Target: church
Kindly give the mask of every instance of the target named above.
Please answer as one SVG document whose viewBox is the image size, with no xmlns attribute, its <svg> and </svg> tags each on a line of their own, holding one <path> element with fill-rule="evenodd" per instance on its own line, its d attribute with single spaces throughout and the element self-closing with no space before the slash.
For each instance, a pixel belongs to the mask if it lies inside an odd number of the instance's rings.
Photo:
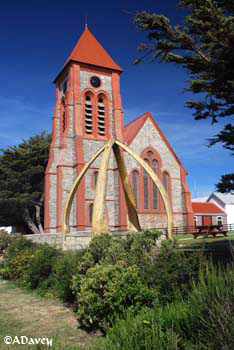
<svg viewBox="0 0 234 350">
<path fill-rule="evenodd" d="M 44 228 L 46 233 L 62 232 L 62 224 L 64 207 L 71 188 L 78 175 L 86 163 L 90 160 L 100 147 L 113 138 L 128 146 L 150 165 L 161 181 L 168 195 L 172 209 L 174 226 L 193 226 L 194 220 L 190 192 L 186 182 L 187 173 L 176 154 L 153 117 L 148 111 L 125 126 L 124 121 L 120 90 L 120 76 L 123 71 L 121 67 L 117 65 L 89 30 L 86 27 L 78 42 L 54 82 L 56 87 L 56 99 L 53 119 L 52 142 L 50 148 L 49 159 L 45 175 L 45 207 Z M 141 229 L 150 228 L 165 228 L 167 224 L 167 216 L 163 200 L 157 188 L 150 177 L 128 153 L 123 152 L 128 175 L 134 196 Z M 70 227 L 71 232 L 91 231 L 94 198 L 97 179 L 101 158 L 97 158 L 80 183 L 71 208 Z M 123 188 L 114 156 L 112 152 L 108 168 L 108 175 L 106 205 L 106 218 L 109 228 L 113 231 L 126 231 L 129 227 L 129 223 Z"/>
</svg>

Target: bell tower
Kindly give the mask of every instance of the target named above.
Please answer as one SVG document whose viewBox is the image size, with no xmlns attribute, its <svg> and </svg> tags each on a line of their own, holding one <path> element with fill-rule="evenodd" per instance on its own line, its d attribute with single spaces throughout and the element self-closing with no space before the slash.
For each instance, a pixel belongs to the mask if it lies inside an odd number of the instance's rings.
<svg viewBox="0 0 234 350">
<path fill-rule="evenodd" d="M 82 168 L 101 146 L 111 138 L 124 142 L 123 114 L 120 90 L 120 76 L 122 69 L 117 65 L 91 33 L 88 28 L 86 28 L 65 64 L 63 68 L 54 81 L 56 88 L 56 100 L 53 119 L 53 128 L 49 159 L 45 175 L 45 233 L 61 232 L 63 211 L 66 199 L 72 185 Z M 100 162 L 98 158 L 79 186 L 76 199 L 73 204 L 71 214 L 71 231 L 82 231 L 91 230 L 91 221 L 96 182 Z M 107 211 L 106 215 L 111 229 L 124 230 L 127 224 L 124 206 L 123 192 L 120 182 L 115 161 L 112 154 L 108 172 L 108 196 L 106 200 Z"/>
</svg>

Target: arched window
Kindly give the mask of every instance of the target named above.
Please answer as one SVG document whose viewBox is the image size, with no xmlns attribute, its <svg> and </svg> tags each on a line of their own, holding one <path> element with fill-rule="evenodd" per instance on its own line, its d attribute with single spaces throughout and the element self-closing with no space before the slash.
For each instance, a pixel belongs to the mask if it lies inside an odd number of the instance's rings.
<svg viewBox="0 0 234 350">
<path fill-rule="evenodd" d="M 149 209 L 149 178 L 148 174 L 144 169 L 143 171 L 143 176 L 144 192 L 144 209 Z M 149 165 L 149 163 L 148 159 L 143 159 L 148 163 Z"/>
<path fill-rule="evenodd" d="M 154 182 L 153 184 L 153 209 L 158 209 L 158 190 Z M 153 159 L 152 164 L 152 168 L 155 173 L 158 174 L 158 161 L 155 159 Z"/>
<path fill-rule="evenodd" d="M 105 105 L 102 97 L 99 97 L 98 100 L 98 134 L 101 135 L 105 135 Z"/>
<path fill-rule="evenodd" d="M 162 209 L 162 203 L 160 193 L 157 187 L 154 182 L 145 170 L 140 172 L 140 177 L 139 182 L 143 188 L 142 193 L 140 190 L 140 198 L 143 198 L 139 203 L 140 210 L 145 210 L 156 211 Z M 141 154 L 142 159 L 147 163 L 158 177 L 162 180 L 162 176 L 161 169 L 162 163 L 161 158 L 157 151 L 152 147 L 147 147 Z"/>
<path fill-rule="evenodd" d="M 134 170 L 132 175 L 133 185 L 133 192 L 135 200 L 136 208 L 138 208 L 138 186 L 139 178 L 139 174 L 137 170 Z"/>
<path fill-rule="evenodd" d="M 90 204 L 89 209 L 89 223 L 92 224 L 93 209 L 93 204 Z"/>
<path fill-rule="evenodd" d="M 63 133 L 65 131 L 66 127 L 66 114 L 64 110 L 62 118 L 62 127 Z"/>
<path fill-rule="evenodd" d="M 94 188 L 96 188 L 98 176 L 98 171 L 95 171 L 93 175 L 94 177 Z"/>
<path fill-rule="evenodd" d="M 85 132 L 88 134 L 92 134 L 93 128 L 93 118 L 92 103 L 90 95 L 87 95 L 85 98 Z"/>
<path fill-rule="evenodd" d="M 168 194 L 169 188 L 169 178 L 168 174 L 164 172 L 163 177 L 163 184 L 166 191 Z"/>
</svg>

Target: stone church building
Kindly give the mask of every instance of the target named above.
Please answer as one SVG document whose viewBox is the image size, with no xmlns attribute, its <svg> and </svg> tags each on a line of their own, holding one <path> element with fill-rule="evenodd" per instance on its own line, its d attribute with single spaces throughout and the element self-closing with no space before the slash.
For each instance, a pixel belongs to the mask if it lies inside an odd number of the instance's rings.
<svg viewBox="0 0 234 350">
<path fill-rule="evenodd" d="M 77 176 L 83 167 L 103 144 L 112 137 L 127 145 L 147 162 L 158 175 L 168 193 L 172 205 L 174 226 L 193 226 L 193 213 L 189 189 L 186 183 L 186 171 L 164 135 L 151 114 L 147 112 L 124 127 L 120 88 L 120 77 L 122 70 L 112 59 L 88 29 L 86 28 L 63 68 L 55 79 L 56 89 L 56 100 L 53 121 L 53 133 L 48 165 L 45 176 L 45 233 L 61 232 L 62 228 L 63 209 L 69 192 Z M 160 228 L 167 226 L 166 213 L 163 201 L 159 192 L 147 174 L 130 155 L 124 152 L 125 161 L 136 202 L 141 228 Z M 88 171 L 80 184 L 72 206 L 70 222 L 70 231 L 91 231 L 92 213 L 96 182 L 101 158 L 97 158 Z M 111 154 L 108 171 L 108 178 L 106 204 L 106 213 L 107 221 L 111 230 L 124 231 L 128 229 L 128 222 L 126 205 L 122 186 L 113 153 Z"/>
</svg>

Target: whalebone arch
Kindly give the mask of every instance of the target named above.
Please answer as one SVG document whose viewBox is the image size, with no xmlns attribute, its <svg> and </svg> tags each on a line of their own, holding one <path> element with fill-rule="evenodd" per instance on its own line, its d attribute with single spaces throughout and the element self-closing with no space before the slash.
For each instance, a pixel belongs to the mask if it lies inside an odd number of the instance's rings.
<svg viewBox="0 0 234 350">
<path fill-rule="evenodd" d="M 63 240 L 65 240 L 67 235 L 70 231 L 69 223 L 72 203 L 76 192 L 82 179 L 95 160 L 103 153 L 98 175 L 93 207 L 92 228 L 92 235 L 95 236 L 109 231 L 108 224 L 107 226 L 105 211 L 106 213 L 106 196 L 108 173 L 108 167 L 111 150 L 113 150 L 116 160 L 120 176 L 124 191 L 130 226 L 130 230 L 138 232 L 141 231 L 134 197 L 127 173 L 122 150 L 131 155 L 148 174 L 158 189 L 162 197 L 165 207 L 167 215 L 167 222 L 168 238 L 172 240 L 173 232 L 172 210 L 168 195 L 163 185 L 158 176 L 148 164 L 136 153 L 124 144 L 116 140 L 111 139 L 97 151 L 91 159 L 86 163 L 74 182 L 67 199 L 64 210 L 62 229 L 63 235 Z"/>
</svg>

